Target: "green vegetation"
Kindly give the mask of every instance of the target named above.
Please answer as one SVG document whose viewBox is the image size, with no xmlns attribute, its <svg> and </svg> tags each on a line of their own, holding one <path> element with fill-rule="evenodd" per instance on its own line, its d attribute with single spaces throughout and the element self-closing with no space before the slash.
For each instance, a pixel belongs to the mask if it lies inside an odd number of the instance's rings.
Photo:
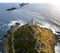
<svg viewBox="0 0 60 53">
<path fill-rule="evenodd" d="M 13 53 L 12 48 L 12 36 L 9 36 L 8 39 L 8 51 L 9 53 Z"/>
<path fill-rule="evenodd" d="M 12 35 L 8 37 L 8 41 L 9 53 L 13 53 L 12 50 L 13 50 L 12 47 L 12 36 L 14 35 L 13 39 L 14 39 L 13 44 L 14 42 L 14 47 L 15 53 L 40 53 L 38 52 L 43 53 L 54 53 L 54 47 L 56 42 L 54 41 L 55 39 L 53 34 L 50 30 L 46 29 L 43 28 L 35 24 L 36 25 L 29 26 L 27 23 L 26 25 L 20 26 L 13 34 L 13 35 Z"/>
<path fill-rule="evenodd" d="M 15 33 L 14 33 L 15 43 L 14 43 L 15 51 L 16 53 L 20 53 L 21 52 L 21 53 L 38 53 L 37 50 L 35 49 L 36 39 L 34 38 L 33 34 L 30 33 L 31 31 L 34 31 L 32 30 L 31 26 L 26 27 L 25 29 L 24 27 L 20 27 L 19 30 L 15 31 Z M 32 33 L 34 33 L 32 32 Z M 30 31 L 30 32 L 29 31 Z M 18 50 L 17 49 L 18 49 Z"/>
</svg>

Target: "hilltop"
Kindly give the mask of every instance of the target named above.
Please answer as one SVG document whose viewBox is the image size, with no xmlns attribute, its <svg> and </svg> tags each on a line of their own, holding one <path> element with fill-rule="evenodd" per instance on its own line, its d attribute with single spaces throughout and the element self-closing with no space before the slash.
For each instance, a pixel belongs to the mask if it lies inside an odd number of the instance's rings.
<svg viewBox="0 0 60 53">
<path fill-rule="evenodd" d="M 49 29 L 38 26 L 40 25 L 34 24 L 31 22 L 30 24 L 30 22 L 26 24 L 21 26 L 16 26 L 11 29 L 11 34 L 10 32 L 8 38 L 6 38 L 6 40 L 4 42 L 4 47 L 5 45 L 4 52 L 5 53 L 55 53 L 54 48 L 56 44 L 56 40 L 54 35 L 52 31 Z M 31 23 L 32 23 L 32 24 L 31 25 Z"/>
</svg>

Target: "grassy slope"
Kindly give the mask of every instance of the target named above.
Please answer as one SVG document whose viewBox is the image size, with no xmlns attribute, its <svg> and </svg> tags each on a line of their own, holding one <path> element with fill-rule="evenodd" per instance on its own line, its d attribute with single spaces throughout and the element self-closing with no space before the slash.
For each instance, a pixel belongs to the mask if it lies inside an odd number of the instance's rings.
<svg viewBox="0 0 60 53">
<path fill-rule="evenodd" d="M 55 42 L 55 37 L 52 32 L 51 30 L 45 28 L 39 27 L 41 26 L 35 25 L 29 26 L 27 23 L 26 25 L 19 27 L 14 33 L 14 44 L 15 52 L 18 53 L 40 53 L 38 52 L 43 53 L 54 53 L 54 48 L 56 41 Z M 8 37 L 8 42 L 11 42 L 10 38 L 11 40 L 11 36 L 9 39 Z M 13 53 L 12 50 L 9 49 L 10 53 Z M 10 45 L 9 48 L 12 48 L 10 43 L 7 44 Z"/>
</svg>

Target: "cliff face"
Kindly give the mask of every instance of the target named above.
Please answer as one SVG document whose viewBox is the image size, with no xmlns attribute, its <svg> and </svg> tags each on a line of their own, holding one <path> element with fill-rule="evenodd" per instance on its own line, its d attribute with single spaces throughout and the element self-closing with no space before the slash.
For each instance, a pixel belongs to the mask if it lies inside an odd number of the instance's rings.
<svg viewBox="0 0 60 53">
<path fill-rule="evenodd" d="M 13 29 L 11 34 L 10 35 L 6 40 L 7 40 L 7 43 L 5 43 L 9 46 L 7 47 L 8 53 L 56 53 L 54 51 L 55 43 L 56 45 L 55 37 L 51 30 L 49 29 L 43 28 L 37 25 L 31 25 L 27 24 L 22 26 L 19 27 L 19 26 Z M 6 41 L 5 40 L 5 42 L 6 42 Z"/>
</svg>

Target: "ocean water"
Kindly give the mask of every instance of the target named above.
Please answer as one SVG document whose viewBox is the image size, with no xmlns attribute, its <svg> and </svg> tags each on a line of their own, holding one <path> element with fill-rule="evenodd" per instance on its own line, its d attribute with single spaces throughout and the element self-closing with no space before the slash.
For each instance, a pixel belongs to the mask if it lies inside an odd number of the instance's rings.
<svg viewBox="0 0 60 53">
<path fill-rule="evenodd" d="M 47 28 L 52 29 L 53 33 L 57 33 L 55 32 L 58 31 L 60 32 L 60 8 L 59 10 L 60 6 L 58 7 L 55 6 L 51 4 L 41 3 L 43 4 L 33 4 L 31 3 L 26 5 L 21 8 L 20 9 L 19 3 L 0 3 L 0 37 L 3 37 L 7 30 L 11 25 L 14 25 L 14 23 L 18 22 L 22 24 L 24 24 L 28 22 L 33 18 L 36 22 L 37 23 Z M 5 10 L 11 8 L 14 7 L 18 8 L 18 9 L 11 11 L 9 11 Z M 56 53 L 58 53 L 57 51 Z M 60 46 L 59 45 L 59 47 L 60 47 Z"/>
</svg>

